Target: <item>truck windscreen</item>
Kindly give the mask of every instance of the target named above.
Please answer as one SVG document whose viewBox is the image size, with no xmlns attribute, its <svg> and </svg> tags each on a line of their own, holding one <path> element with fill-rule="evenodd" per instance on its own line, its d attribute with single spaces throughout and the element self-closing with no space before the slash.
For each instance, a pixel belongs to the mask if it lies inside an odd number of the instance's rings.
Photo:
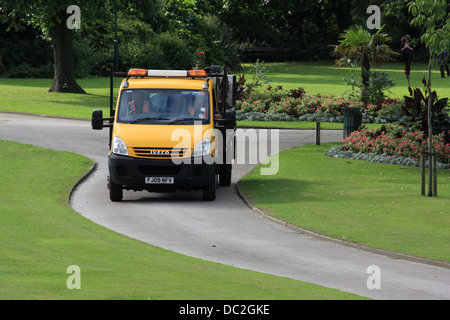
<svg viewBox="0 0 450 320">
<path fill-rule="evenodd" d="M 208 91 L 202 90 L 161 89 L 124 89 L 121 93 L 117 122 L 122 123 L 156 124 L 165 125 L 169 124 L 174 125 L 181 125 L 192 124 L 196 121 L 200 121 L 204 124 L 209 124 L 210 120 L 210 107 Z"/>
</svg>

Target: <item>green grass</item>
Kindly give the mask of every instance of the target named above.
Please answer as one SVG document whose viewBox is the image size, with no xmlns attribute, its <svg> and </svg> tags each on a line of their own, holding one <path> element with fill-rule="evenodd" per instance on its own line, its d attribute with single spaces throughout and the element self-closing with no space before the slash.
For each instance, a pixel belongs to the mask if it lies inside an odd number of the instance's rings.
<svg viewBox="0 0 450 320">
<path fill-rule="evenodd" d="M 271 63 L 264 63 L 266 74 L 272 86 L 282 85 L 283 89 L 294 89 L 301 87 L 311 94 L 319 94 L 340 96 L 352 88 L 345 83 L 344 79 L 351 80 L 351 69 L 347 67 L 338 68 L 334 66 L 333 61 L 321 61 L 319 62 L 293 62 Z M 372 70 L 387 72 L 389 76 L 394 78 L 395 87 L 390 90 L 389 96 L 402 98 L 406 95 L 409 95 L 408 88 L 408 83 L 404 71 L 404 64 L 399 62 L 394 63 L 387 63 L 378 68 L 373 68 Z M 450 97 L 450 78 L 441 79 L 439 67 L 434 67 L 432 71 L 432 87 L 437 93 L 439 97 Z M 425 76 L 428 80 L 428 72 L 426 63 L 413 63 L 411 73 L 411 87 L 423 88 L 422 80 Z M 252 64 L 244 64 L 244 71 L 249 82 L 252 78 Z M 356 69 L 355 74 L 355 80 L 361 80 L 361 73 L 360 69 Z"/>
<path fill-rule="evenodd" d="M 75 154 L 44 149 L 0 140 L 0 299 L 140 299 L 144 300 L 171 299 L 206 299 L 246 300 L 251 299 L 361 299 L 358 296 L 302 282 L 244 270 L 191 258 L 133 240 L 95 224 L 73 211 L 68 204 L 68 197 L 73 184 L 93 165 L 91 160 Z M 69 290 L 65 284 L 69 276 L 66 271 L 70 265 L 78 265 L 81 271 L 81 290 Z"/>
<path fill-rule="evenodd" d="M 253 204 L 277 218 L 284 220 L 294 225 L 339 239 L 372 247 L 435 260 L 450 262 L 450 219 L 447 211 L 450 206 L 450 172 L 446 170 L 438 170 L 438 198 L 421 197 L 420 192 L 420 169 L 361 161 L 340 159 L 326 157 L 326 153 L 333 144 L 325 144 L 320 146 L 307 146 L 285 151 L 280 154 L 280 169 L 276 176 L 260 176 L 258 167 L 240 181 L 240 188 Z"/>
<path fill-rule="evenodd" d="M 103 109 L 105 114 L 109 114 L 109 78 L 102 78 L 82 79 L 76 81 L 88 94 L 77 94 L 48 92 L 52 82 L 52 79 L 10 79 L 2 78 L 0 81 L 0 110 L 5 111 L 21 112 L 28 113 L 90 119 L 93 109 Z M 115 87 L 115 95 L 117 95 L 117 90 Z"/>
</svg>

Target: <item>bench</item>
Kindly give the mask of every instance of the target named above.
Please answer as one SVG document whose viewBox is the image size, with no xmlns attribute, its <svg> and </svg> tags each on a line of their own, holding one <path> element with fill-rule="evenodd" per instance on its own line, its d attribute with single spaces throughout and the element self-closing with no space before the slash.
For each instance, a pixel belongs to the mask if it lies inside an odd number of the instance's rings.
<svg viewBox="0 0 450 320">
<path fill-rule="evenodd" d="M 246 55 L 249 60 L 264 59 L 262 60 L 277 61 L 282 60 L 286 61 L 290 57 L 293 50 L 292 48 L 270 47 L 246 47 L 245 50 Z"/>
</svg>

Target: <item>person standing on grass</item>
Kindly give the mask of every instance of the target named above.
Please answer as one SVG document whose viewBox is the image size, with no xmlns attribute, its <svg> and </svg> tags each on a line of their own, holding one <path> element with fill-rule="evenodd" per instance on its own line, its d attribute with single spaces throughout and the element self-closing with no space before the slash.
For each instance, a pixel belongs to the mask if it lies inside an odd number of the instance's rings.
<svg viewBox="0 0 450 320">
<path fill-rule="evenodd" d="M 447 49 L 444 49 L 439 55 L 439 59 L 441 75 L 442 78 L 445 78 L 445 74 L 444 70 L 448 71 L 447 72 L 447 76 L 450 77 L 450 73 L 448 61 L 448 53 Z"/>
<path fill-rule="evenodd" d="M 402 44 L 401 45 L 401 49 L 405 62 L 405 73 L 409 81 L 410 75 L 411 65 L 413 56 L 413 52 L 414 50 L 411 43 L 412 41 L 411 37 L 409 35 L 405 35 L 401 40 Z"/>
</svg>

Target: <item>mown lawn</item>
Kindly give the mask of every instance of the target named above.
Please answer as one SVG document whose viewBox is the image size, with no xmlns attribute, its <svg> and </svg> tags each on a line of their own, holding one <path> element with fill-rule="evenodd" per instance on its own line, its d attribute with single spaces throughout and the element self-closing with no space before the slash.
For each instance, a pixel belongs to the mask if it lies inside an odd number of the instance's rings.
<svg viewBox="0 0 450 320">
<path fill-rule="evenodd" d="M 311 94 L 318 94 L 340 96 L 352 89 L 347 84 L 344 79 L 350 80 L 352 76 L 352 72 L 350 68 L 346 67 L 339 68 L 335 67 L 333 61 L 320 61 L 316 62 L 292 62 L 270 63 L 263 63 L 267 77 L 270 81 L 270 85 L 275 86 L 280 85 L 285 89 L 294 89 L 301 87 Z M 390 77 L 394 78 L 395 87 L 390 90 L 389 96 L 401 98 L 409 94 L 408 89 L 408 82 L 404 73 L 404 64 L 399 62 L 387 63 L 378 68 L 373 68 L 372 70 L 388 73 Z M 439 97 L 450 97 L 450 78 L 441 79 L 439 68 L 435 66 L 432 71 L 432 87 L 437 93 Z M 411 73 L 410 83 L 412 88 L 423 88 L 422 80 L 425 76 L 428 80 L 427 64 L 423 63 L 413 63 Z M 246 63 L 244 67 L 246 78 L 251 82 L 253 64 Z M 355 80 L 361 80 L 361 73 L 360 69 L 356 69 L 354 75 Z"/>
<path fill-rule="evenodd" d="M 260 176 L 258 168 L 238 182 L 241 190 L 255 206 L 278 218 L 300 227 L 336 238 L 373 247 L 440 261 L 450 262 L 450 218 L 448 214 L 450 205 L 450 170 L 438 170 L 438 198 L 432 198 L 420 196 L 420 169 L 364 161 L 330 158 L 325 155 L 333 144 L 325 144 L 320 146 L 306 146 L 282 152 L 279 159 L 280 167 L 278 174 L 273 176 Z"/>
<path fill-rule="evenodd" d="M 0 111 L 6 111 L 19 112 L 81 118 L 87 119 L 91 117 L 93 109 L 102 109 L 106 112 L 109 112 L 109 79 L 103 78 L 81 79 L 77 81 L 88 94 L 53 93 L 49 93 L 48 90 L 52 83 L 52 79 L 12 79 L 2 78 L 0 81 Z M 121 84 L 117 81 L 117 87 Z M 115 93 L 117 96 L 117 89 Z"/>
<path fill-rule="evenodd" d="M 192 258 L 148 245 L 118 234 L 91 222 L 72 210 L 68 203 L 69 193 L 74 184 L 92 165 L 92 161 L 81 156 L 70 153 L 50 150 L 0 140 L 0 300 L 90 299 L 185 300 L 258 300 L 361 299 L 358 296 L 302 282 L 244 270 Z M 73 265 L 80 267 L 80 289 L 69 290 L 66 283 L 71 273 L 67 273 L 68 267 Z"/>
</svg>

